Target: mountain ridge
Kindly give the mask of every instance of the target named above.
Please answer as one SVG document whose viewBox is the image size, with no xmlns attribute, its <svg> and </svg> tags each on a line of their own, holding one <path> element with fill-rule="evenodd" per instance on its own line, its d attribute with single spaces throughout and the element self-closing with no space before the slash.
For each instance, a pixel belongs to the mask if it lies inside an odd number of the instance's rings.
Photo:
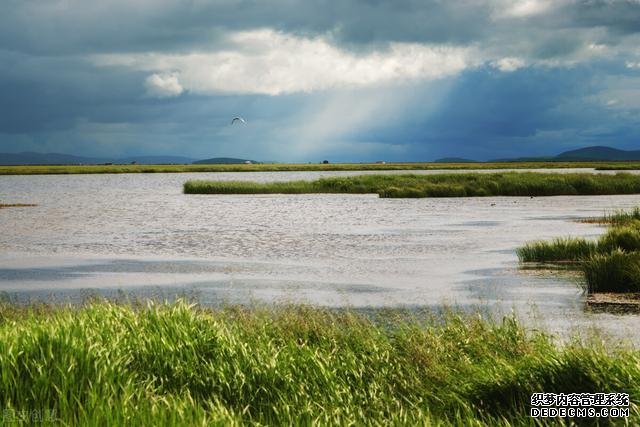
<svg viewBox="0 0 640 427">
<path fill-rule="evenodd" d="M 492 159 L 487 162 L 546 162 L 562 161 L 566 162 L 577 161 L 640 161 L 640 150 L 623 150 L 605 146 L 590 146 L 577 149 L 565 151 L 557 155 L 553 156 L 525 157 Z"/>
<path fill-rule="evenodd" d="M 179 156 L 130 156 L 121 158 L 101 157 L 91 157 L 71 155 L 62 153 L 41 153 L 27 151 L 18 153 L 0 153 L 0 165 L 72 165 L 113 163 L 114 164 L 129 164 L 133 163 L 142 164 L 191 164 L 195 159 Z"/>
<path fill-rule="evenodd" d="M 249 162 L 253 164 L 260 163 L 253 160 L 236 158 L 224 157 L 217 157 L 213 158 L 206 159 L 194 161 L 193 160 L 193 164 L 244 164 Z"/>
<path fill-rule="evenodd" d="M 216 157 L 198 160 L 182 156 L 160 156 L 156 155 L 138 156 L 130 156 L 118 158 L 106 157 L 95 157 L 79 156 L 61 153 L 42 153 L 27 151 L 18 153 L 0 153 L 0 165 L 79 165 L 104 164 L 108 163 L 119 164 L 229 164 L 261 163 L 255 160 L 227 157 Z M 486 162 L 505 162 L 582 161 L 640 161 L 640 150 L 622 150 L 607 146 L 591 146 L 565 151 L 555 156 L 526 157 L 493 159 Z M 433 161 L 433 163 L 458 163 L 463 162 L 467 163 L 480 162 L 472 159 L 456 157 L 444 157 Z"/>
<path fill-rule="evenodd" d="M 573 150 L 566 151 L 556 156 L 557 159 L 563 160 L 567 159 L 576 160 L 581 160 L 598 159 L 615 161 L 636 160 L 640 160 L 640 150 L 622 150 L 611 147 L 603 146 L 591 146 Z"/>
</svg>

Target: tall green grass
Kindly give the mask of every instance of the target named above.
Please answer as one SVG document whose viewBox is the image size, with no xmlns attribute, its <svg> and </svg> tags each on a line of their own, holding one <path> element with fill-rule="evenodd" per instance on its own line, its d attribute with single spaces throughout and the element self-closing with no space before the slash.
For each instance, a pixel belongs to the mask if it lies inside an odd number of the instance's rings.
<svg viewBox="0 0 640 427">
<path fill-rule="evenodd" d="M 289 194 L 312 193 L 350 193 L 354 194 L 371 193 L 377 194 L 381 197 L 454 197 L 477 196 L 538 196 L 571 195 L 640 194 L 640 176 L 622 173 L 613 175 L 539 173 L 526 172 L 522 173 L 511 172 L 507 173 L 468 173 L 425 175 L 408 174 L 404 175 L 367 175 L 323 178 L 313 181 L 299 181 L 264 183 L 244 181 L 213 181 L 197 180 L 187 181 L 184 185 L 184 193 L 189 194 L 263 194 L 282 193 Z"/>
<path fill-rule="evenodd" d="M 582 238 L 559 238 L 552 241 L 538 241 L 528 243 L 515 250 L 521 262 L 532 262 L 555 263 L 569 262 L 574 263 L 583 272 L 585 280 L 585 286 L 588 292 L 640 292 L 640 208 L 628 212 L 620 211 L 603 219 L 610 224 L 606 233 L 599 237 L 598 241 L 588 241 Z"/>
<path fill-rule="evenodd" d="M 610 292 L 615 293 L 636 292 L 640 292 L 640 252 L 626 252 L 620 249 L 616 249 L 609 253 L 597 254 L 587 259 L 583 262 L 581 267 L 585 277 L 586 288 L 588 292 Z"/>
<path fill-rule="evenodd" d="M 575 238 L 567 237 L 565 238 L 556 238 L 550 242 L 544 241 L 537 241 L 528 243 L 516 250 L 517 255 L 522 262 L 577 262 L 597 253 L 598 247 L 597 243 L 580 238 Z"/>
<path fill-rule="evenodd" d="M 230 425 L 239 424 L 284 425 L 532 425 L 528 403 L 532 392 L 627 392 L 635 403 L 640 399 L 640 353 L 627 349 L 611 349 L 596 341 L 559 346 L 541 332 L 527 333 L 513 317 L 490 321 L 474 315 L 449 312 L 441 316 L 414 316 L 395 311 L 369 316 L 299 306 L 282 308 L 206 310 L 180 303 L 136 308 L 102 302 L 79 308 L 17 308 L 5 305 L 0 308 L 0 403 L 6 410 L 54 410 L 59 423 L 66 425 Z M 634 403 L 629 422 L 640 423 L 640 415 Z"/>
<path fill-rule="evenodd" d="M 598 252 L 601 253 L 608 253 L 618 249 L 627 252 L 631 252 L 640 250 L 640 222 L 635 222 L 631 223 L 625 223 L 628 225 L 622 225 L 610 227 L 606 233 L 600 237 L 597 244 Z"/>
<path fill-rule="evenodd" d="M 596 241 L 590 241 L 583 238 L 575 238 L 571 237 L 557 238 L 551 241 L 540 241 L 530 242 L 515 250 L 521 262 L 579 262 L 598 254 L 607 254 L 617 250 L 632 252 L 640 250 L 640 223 L 632 223 L 635 225 L 616 226 L 612 227 Z"/>
</svg>

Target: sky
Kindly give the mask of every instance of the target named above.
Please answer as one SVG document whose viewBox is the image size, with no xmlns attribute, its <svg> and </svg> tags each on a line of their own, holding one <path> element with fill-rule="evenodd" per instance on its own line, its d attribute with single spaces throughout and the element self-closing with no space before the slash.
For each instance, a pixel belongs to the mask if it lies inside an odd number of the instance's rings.
<svg viewBox="0 0 640 427">
<path fill-rule="evenodd" d="M 427 161 L 443 157 L 463 157 L 481 160 L 509 157 L 553 155 L 566 150 L 595 145 L 606 145 L 622 149 L 640 149 L 640 0 L 119 0 L 3 0 L 0 4 L 0 152 L 55 152 L 89 156 L 178 155 L 195 158 L 234 157 L 283 162 L 352 161 Z M 242 116 L 248 123 L 231 125 L 234 116 Z"/>
</svg>

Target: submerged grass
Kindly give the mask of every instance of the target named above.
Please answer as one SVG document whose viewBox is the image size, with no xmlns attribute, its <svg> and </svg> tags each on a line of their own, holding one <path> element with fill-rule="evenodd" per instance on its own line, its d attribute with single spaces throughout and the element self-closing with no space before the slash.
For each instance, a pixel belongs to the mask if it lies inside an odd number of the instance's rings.
<svg viewBox="0 0 640 427">
<path fill-rule="evenodd" d="M 524 172 L 525 173 L 509 172 L 507 173 L 467 173 L 424 175 L 409 174 L 403 175 L 363 175 L 348 177 L 337 177 L 323 178 L 313 181 L 298 181 L 263 183 L 244 181 L 217 181 L 195 180 L 187 181 L 184 185 L 184 193 L 189 194 L 270 194 L 277 193 L 290 194 L 313 193 L 349 193 L 354 194 L 375 193 L 382 197 L 396 198 L 417 197 L 511 196 L 593 195 L 612 194 L 640 194 L 640 176 L 622 173 L 614 175 L 542 173 Z"/>
<path fill-rule="evenodd" d="M 167 173 L 200 172 L 297 171 L 350 170 L 415 170 L 448 169 L 454 170 L 461 169 L 535 169 L 577 168 L 616 169 L 628 167 L 631 169 L 640 168 L 639 163 L 585 162 L 508 162 L 440 163 L 422 162 L 420 163 L 344 163 L 316 164 L 203 164 L 167 165 L 134 165 L 130 164 L 100 165 L 37 165 L 15 166 L 0 166 L 0 175 L 45 174 L 91 174 L 114 173 Z"/>
<path fill-rule="evenodd" d="M 636 207 L 629 211 L 619 210 L 611 214 L 609 214 L 599 217 L 592 217 L 579 219 L 578 222 L 596 224 L 609 224 L 616 226 L 631 224 L 638 222 L 640 222 L 640 208 Z"/>
<path fill-rule="evenodd" d="M 292 424 L 505 425 L 536 425 L 529 415 L 529 400 L 532 392 L 629 392 L 632 403 L 640 400 L 640 354 L 635 350 L 606 348 L 600 341 L 576 342 L 561 347 L 543 332 L 527 333 L 514 317 L 486 321 L 481 316 L 448 312 L 441 316 L 414 317 L 402 312 L 386 312 L 374 317 L 301 306 L 266 309 L 232 308 L 214 311 L 178 303 L 137 308 L 102 302 L 80 308 L 20 309 L 5 305 L 0 308 L 0 400 L 3 408 L 19 411 L 52 410 L 58 422 L 67 425 L 114 425 Z M 640 414 L 634 403 L 629 424 L 640 423 Z M 600 425 L 616 421 L 601 418 Z"/>
<path fill-rule="evenodd" d="M 615 225 L 613 226 L 624 225 L 636 222 L 640 222 L 640 207 L 637 207 L 629 211 L 618 211 L 610 215 L 604 216 L 605 222 Z"/>
</svg>

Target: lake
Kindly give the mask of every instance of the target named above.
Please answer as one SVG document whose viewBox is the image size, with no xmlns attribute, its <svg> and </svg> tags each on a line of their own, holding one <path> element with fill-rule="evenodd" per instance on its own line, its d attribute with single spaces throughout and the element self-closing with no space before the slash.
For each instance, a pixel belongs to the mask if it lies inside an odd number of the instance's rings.
<svg viewBox="0 0 640 427">
<path fill-rule="evenodd" d="M 553 331 L 587 330 L 591 325 L 639 343 L 638 316 L 588 312 L 584 308 L 584 297 L 574 276 L 519 269 L 515 249 L 526 241 L 571 235 L 595 237 L 604 231 L 601 226 L 574 221 L 640 205 L 640 196 L 599 196 L 518 198 L 512 197 L 423 199 L 381 199 L 374 195 L 182 195 L 182 184 L 189 179 L 209 179 L 270 181 L 364 174 L 360 172 L 326 172 L 281 172 L 8 176 L 0 176 L 0 201 L 6 203 L 37 203 L 36 207 L 0 209 L 0 292 L 16 300 L 79 301 L 94 293 L 115 297 L 130 296 L 169 299 L 184 295 L 210 305 L 244 303 L 301 302 L 333 307 L 369 308 L 398 306 L 411 308 L 452 306 L 503 313 L 513 309 L 531 325 L 541 322 Z M 414 171 L 410 173 L 436 173 L 440 171 Z M 408 173 L 404 171 L 386 171 L 382 173 Z"/>
</svg>

